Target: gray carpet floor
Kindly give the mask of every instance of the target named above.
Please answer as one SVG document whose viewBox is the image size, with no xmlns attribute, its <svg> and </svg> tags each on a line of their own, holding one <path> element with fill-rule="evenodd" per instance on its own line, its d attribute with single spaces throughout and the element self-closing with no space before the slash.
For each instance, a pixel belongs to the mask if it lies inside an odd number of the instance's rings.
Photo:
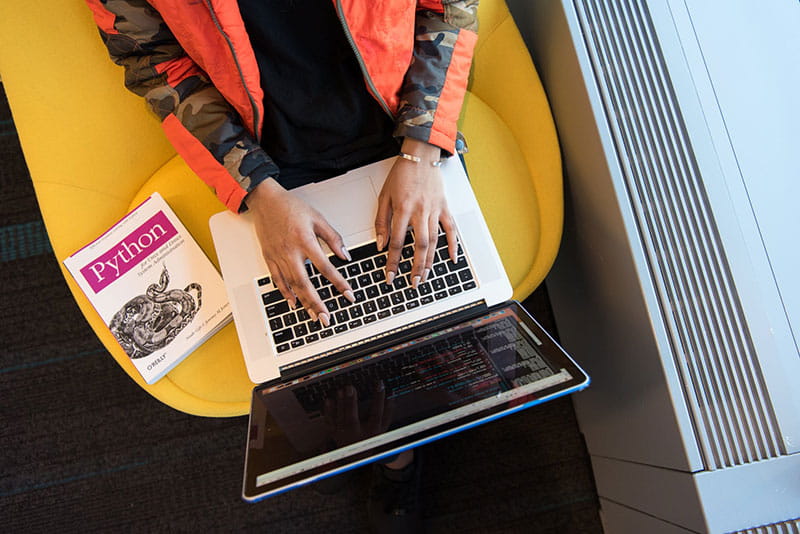
<svg viewBox="0 0 800 534">
<path fill-rule="evenodd" d="M 367 467 L 359 471 L 352 484 L 334 496 L 320 495 L 313 486 L 289 492 L 254 505 L 241 502 L 240 489 L 247 418 L 214 419 L 189 416 L 162 405 L 136 386 L 108 355 L 78 311 L 53 257 L 4 95 L 0 89 L 0 354 L 0 530 L 6 532 L 115 532 L 119 531 L 146 532 L 366 532 Z M 563 398 L 425 446 L 425 466 L 422 491 L 425 521 L 429 532 L 601 533 L 596 495 L 588 459 L 569 398 Z M 525 304 L 541 322 L 553 329 L 545 290 L 541 288 Z"/>
</svg>

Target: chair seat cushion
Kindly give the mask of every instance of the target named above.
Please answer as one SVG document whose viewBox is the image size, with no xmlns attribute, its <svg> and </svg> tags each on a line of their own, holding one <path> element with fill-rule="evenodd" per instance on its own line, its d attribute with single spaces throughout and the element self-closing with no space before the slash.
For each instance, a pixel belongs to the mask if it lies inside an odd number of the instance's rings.
<svg viewBox="0 0 800 534">
<path fill-rule="evenodd" d="M 514 291 L 514 298 L 525 298 L 528 294 L 520 295 L 520 285 L 530 271 L 538 252 L 540 239 L 540 215 L 537 197 L 526 160 L 512 132 L 499 115 L 487 104 L 475 94 L 469 92 L 466 97 L 461 128 L 469 144 L 469 151 L 464 157 L 472 185 Z"/>
<path fill-rule="evenodd" d="M 477 96 L 471 94 L 467 97 L 463 130 L 470 143 L 470 151 L 465 158 L 475 192 L 514 288 L 527 274 L 538 247 L 539 217 L 537 200 L 524 157 L 509 129 L 495 112 Z M 253 384 L 248 379 L 234 326 L 230 324 L 199 348 L 165 377 L 153 392 L 165 403 L 183 405 L 187 396 L 196 398 L 198 403 L 205 405 L 222 404 L 235 412 L 246 413 Z M 224 208 L 208 188 L 196 177 L 179 156 L 175 156 L 148 180 L 130 203 L 131 209 L 157 190 L 170 205 L 215 265 L 219 266 L 208 224 L 209 217 Z"/>
</svg>

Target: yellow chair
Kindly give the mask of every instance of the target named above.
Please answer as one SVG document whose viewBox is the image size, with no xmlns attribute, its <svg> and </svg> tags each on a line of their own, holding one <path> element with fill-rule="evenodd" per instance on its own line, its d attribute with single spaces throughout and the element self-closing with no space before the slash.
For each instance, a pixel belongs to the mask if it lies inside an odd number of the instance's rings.
<svg viewBox="0 0 800 534">
<path fill-rule="evenodd" d="M 153 191 L 160 191 L 214 262 L 216 258 L 207 222 L 210 215 L 224 208 L 189 169 L 165 139 L 157 119 L 146 110 L 143 100 L 123 89 L 123 71 L 109 60 L 84 0 L 48 0 L 41 2 L 8 1 L 0 2 L 0 72 L 52 246 L 59 261 L 92 240 Z M 540 284 L 556 256 L 562 225 L 562 182 L 559 149 L 547 100 L 523 42 L 503 0 L 484 0 L 479 10 L 480 29 L 470 89 L 465 102 L 461 127 L 471 147 L 466 159 L 470 177 L 515 290 L 514 297 L 523 300 Z M 247 413 L 252 385 L 247 376 L 233 324 L 226 327 L 155 385 L 146 385 L 66 271 L 64 275 L 83 314 L 113 357 L 140 386 L 162 402 L 187 413 L 208 416 L 232 416 Z"/>
</svg>

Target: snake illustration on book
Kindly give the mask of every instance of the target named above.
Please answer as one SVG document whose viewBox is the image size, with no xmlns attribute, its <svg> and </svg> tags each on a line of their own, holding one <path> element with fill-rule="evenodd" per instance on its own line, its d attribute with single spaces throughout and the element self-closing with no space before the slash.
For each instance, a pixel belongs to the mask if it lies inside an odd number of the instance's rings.
<svg viewBox="0 0 800 534">
<path fill-rule="evenodd" d="M 158 283 L 149 285 L 145 295 L 139 295 L 130 300 L 115 314 L 110 323 L 110 330 L 131 359 L 144 357 L 168 345 L 192 320 L 201 306 L 202 287 L 196 283 L 190 283 L 184 290 L 176 289 L 167 290 L 169 274 L 165 264 Z M 196 291 L 196 298 L 191 293 L 192 289 Z"/>
</svg>

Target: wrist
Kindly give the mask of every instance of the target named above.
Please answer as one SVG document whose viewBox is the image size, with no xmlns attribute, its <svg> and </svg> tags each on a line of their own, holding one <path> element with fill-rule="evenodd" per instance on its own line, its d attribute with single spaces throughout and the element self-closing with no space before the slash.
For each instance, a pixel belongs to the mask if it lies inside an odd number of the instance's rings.
<svg viewBox="0 0 800 534">
<path fill-rule="evenodd" d="M 416 139 L 406 138 L 403 143 L 399 154 L 400 160 L 406 160 L 416 165 L 439 167 L 443 162 L 442 151 L 439 147 Z"/>
<path fill-rule="evenodd" d="M 272 203 L 282 193 L 286 191 L 274 178 L 270 177 L 261 182 L 253 189 L 249 192 L 245 198 L 245 202 L 249 208 L 258 210 L 262 209 Z"/>
</svg>

